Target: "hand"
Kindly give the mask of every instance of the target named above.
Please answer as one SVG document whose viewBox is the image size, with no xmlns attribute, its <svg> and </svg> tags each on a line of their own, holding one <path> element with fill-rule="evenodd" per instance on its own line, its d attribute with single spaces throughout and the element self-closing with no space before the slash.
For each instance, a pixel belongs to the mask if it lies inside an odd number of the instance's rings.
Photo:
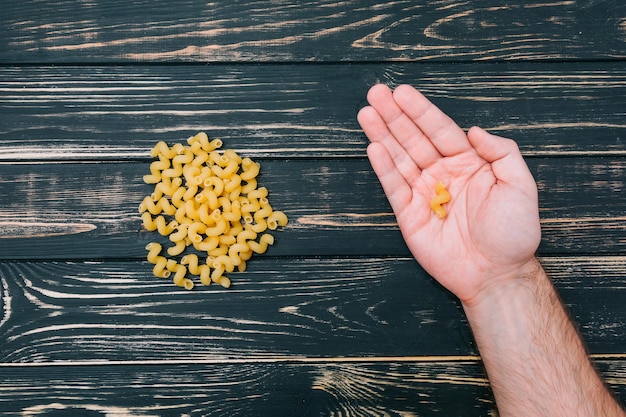
<svg viewBox="0 0 626 417">
<path fill-rule="evenodd" d="M 540 240 L 540 230 L 536 184 L 514 141 L 492 135 L 477 127 L 471 128 L 467 134 L 447 116 L 414 88 L 404 85 L 397 87 L 393 93 L 386 85 L 376 85 L 370 89 L 367 97 L 370 105 L 359 112 L 358 121 L 371 142 L 367 150 L 368 156 L 389 200 L 409 249 L 424 269 L 464 302 L 471 302 L 485 287 L 514 278 L 532 261 Z M 437 181 L 443 181 L 451 195 L 451 201 L 444 205 L 449 215 L 441 220 L 430 208 L 430 200 L 435 195 L 434 188 Z"/>
</svg>

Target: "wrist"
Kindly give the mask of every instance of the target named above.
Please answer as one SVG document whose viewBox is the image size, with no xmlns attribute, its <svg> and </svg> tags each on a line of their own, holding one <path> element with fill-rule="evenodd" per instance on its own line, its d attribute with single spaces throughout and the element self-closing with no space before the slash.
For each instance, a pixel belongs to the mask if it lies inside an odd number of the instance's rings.
<svg viewBox="0 0 626 417">
<path fill-rule="evenodd" d="M 532 257 L 525 262 L 515 267 L 508 271 L 504 272 L 485 280 L 483 284 L 474 294 L 471 298 L 460 300 L 466 313 L 486 307 L 488 311 L 493 309 L 497 305 L 511 301 L 528 290 L 534 292 L 541 288 L 543 282 L 547 282 L 551 286 L 544 271 L 537 258 Z"/>
</svg>

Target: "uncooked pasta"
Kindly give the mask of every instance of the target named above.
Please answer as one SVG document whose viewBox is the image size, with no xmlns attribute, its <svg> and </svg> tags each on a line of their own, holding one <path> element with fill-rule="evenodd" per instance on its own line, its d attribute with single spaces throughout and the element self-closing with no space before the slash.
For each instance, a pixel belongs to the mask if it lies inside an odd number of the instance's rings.
<svg viewBox="0 0 626 417">
<path fill-rule="evenodd" d="M 190 276 L 196 276 L 203 285 L 216 283 L 226 288 L 230 287 L 231 281 L 224 273 L 246 271 L 246 263 L 254 253 L 264 254 L 274 242 L 274 236 L 263 232 L 288 225 L 288 218 L 284 212 L 273 209 L 268 200 L 268 190 L 264 187 L 258 187 L 257 178 L 260 172 L 260 165 L 247 157 L 243 158 L 233 150 L 220 150 L 223 141 L 216 139 L 210 140 L 205 133 L 201 132 L 187 140 L 188 146 L 178 143 L 170 147 L 164 142 L 158 142 L 150 152 L 151 156 L 158 159 L 150 164 L 150 173 L 142 178 L 148 184 L 154 184 L 154 190 L 151 195 L 144 198 L 139 208 L 144 228 L 168 237 L 171 244 L 165 251 L 169 257 L 162 255 L 163 246 L 155 241 L 145 246 L 148 251 L 147 260 L 154 265 L 153 274 L 160 278 L 169 278 L 173 275 L 173 283 L 189 290 L 195 285 Z"/>
</svg>

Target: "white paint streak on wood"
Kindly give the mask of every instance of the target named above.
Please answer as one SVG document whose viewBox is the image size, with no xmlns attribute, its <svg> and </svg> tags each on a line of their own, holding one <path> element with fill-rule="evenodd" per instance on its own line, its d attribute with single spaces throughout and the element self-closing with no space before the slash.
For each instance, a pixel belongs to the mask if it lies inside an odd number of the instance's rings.
<svg viewBox="0 0 626 417">
<path fill-rule="evenodd" d="M 119 110 L 97 111 L 81 111 L 81 115 L 93 116 L 112 115 L 141 116 L 158 115 L 181 116 L 207 116 L 221 114 L 253 113 L 258 114 L 266 113 L 287 114 L 301 114 L 314 109 L 312 108 L 298 108 L 276 109 L 250 108 L 244 109 L 220 109 L 202 110 L 198 109 L 188 110 L 175 110 L 171 109 L 163 110 Z M 40 115 L 36 117 L 46 117 L 56 118 L 63 117 L 67 114 L 52 113 Z"/>
<path fill-rule="evenodd" d="M 505 130 L 528 130 L 547 129 L 545 130 L 556 129 L 570 128 L 574 129 L 586 127 L 591 128 L 611 128 L 626 129 L 626 124 L 621 124 L 597 122 L 551 122 L 547 123 L 517 124 L 509 124 L 490 127 L 485 129 L 496 131 Z"/>
<path fill-rule="evenodd" d="M 131 147 L 99 146 L 87 145 L 89 146 L 64 146 L 52 148 L 48 146 L 4 146 L 0 155 L 0 161 L 12 161 L 16 160 L 33 161 L 47 161 L 75 159 L 76 160 L 83 160 L 109 158 L 149 158 L 150 149 L 146 148 Z"/>
<path fill-rule="evenodd" d="M 34 92 L 41 92 L 50 93 L 52 98 L 52 96 L 58 96 L 65 93 L 78 93 L 76 92 L 85 93 L 108 92 L 123 92 L 129 88 L 123 86 L 113 87 L 61 87 L 55 86 L 53 87 L 36 87 L 38 88 L 30 87 L 28 90 L 29 93 Z M 146 87 L 138 86 L 133 86 L 133 91 L 162 91 L 171 90 L 175 87 L 155 86 Z M 23 93 L 23 88 L 14 88 L 0 87 L 0 92 L 17 92 L 21 90 Z"/>
<path fill-rule="evenodd" d="M 257 131 L 261 132 L 265 130 L 284 130 L 307 131 L 322 131 L 327 132 L 330 136 L 334 132 L 359 133 L 363 131 L 358 128 L 347 128 L 339 126 L 294 124 L 290 123 L 259 123 L 261 124 L 245 125 L 241 125 L 233 126 L 232 128 Z M 131 131 L 135 132 L 143 132 L 160 133 L 178 130 L 197 130 L 199 126 L 174 126 L 173 128 L 151 129 L 138 128 Z M 213 126 L 201 125 L 207 128 L 223 129 L 225 126 Z"/>
<path fill-rule="evenodd" d="M 370 18 L 347 24 L 330 28 L 325 28 L 306 33 L 296 34 L 261 40 L 249 40 L 232 43 L 224 43 L 220 44 L 210 43 L 202 46 L 190 45 L 179 49 L 166 51 L 154 52 L 128 53 L 123 56 L 128 59 L 146 61 L 155 61 L 176 58 L 215 58 L 216 52 L 222 54 L 229 52 L 241 58 L 247 56 L 243 53 L 234 51 L 247 48 L 251 48 L 285 47 L 309 39 L 316 39 L 377 23 L 389 17 L 383 13 Z M 311 23 L 311 19 L 300 19 L 291 21 L 287 20 L 260 25 L 248 26 L 244 28 L 215 29 L 210 31 L 192 32 L 183 34 L 182 37 L 200 36 L 208 40 L 223 32 L 230 35 L 234 32 L 254 32 L 261 31 L 265 33 L 285 27 L 296 27 Z M 66 49 L 83 49 L 83 45 L 62 45 L 49 48 Z M 87 46 L 91 48 L 109 46 L 99 43 Z M 285 59 L 293 58 L 290 53 L 283 53 Z M 112 42 L 124 42 L 129 40 L 117 40 Z M 255 55 L 256 60 L 260 58 Z M 324 15 L 324 19 L 329 18 Z M 155 38 L 150 38 L 151 42 Z M 164 35 L 168 37 L 173 35 Z"/>
<path fill-rule="evenodd" d="M 4 277 L 0 277 L 0 281 L 2 284 L 2 292 L 0 295 L 0 299 L 2 302 L 3 313 L 2 317 L 0 321 L 0 329 L 4 326 L 10 318 L 12 313 L 12 305 L 11 307 L 12 300 L 12 296 L 10 295 L 8 283 Z"/>
<path fill-rule="evenodd" d="M 479 355 L 452 355 L 400 356 L 361 356 L 357 357 L 345 356 L 339 357 L 287 356 L 276 354 L 268 356 L 248 356 L 244 358 L 221 357 L 178 359 L 123 360 L 59 360 L 44 362 L 0 362 L 0 367 L 15 368 L 81 366 L 117 366 L 144 365 L 148 366 L 159 365 L 179 366 L 186 365 L 273 364 L 352 364 L 400 363 L 431 364 L 476 363 L 482 361 Z M 601 353 L 588 355 L 595 361 L 619 361 L 626 360 L 626 354 L 618 353 L 610 354 Z"/>
<path fill-rule="evenodd" d="M 0 239 L 33 238 L 39 238 L 57 236 L 70 235 L 84 233 L 95 230 L 98 226 L 88 223 L 65 223 L 43 222 L 15 221 L 0 221 Z"/>
<path fill-rule="evenodd" d="M 297 218 L 296 223 L 301 225 L 312 226 L 352 227 L 397 227 L 397 222 L 394 213 L 375 213 L 369 214 L 347 213 L 334 213 L 330 214 L 326 214 L 304 215 Z"/>
<path fill-rule="evenodd" d="M 116 324 L 94 323 L 76 323 L 74 324 L 54 325 L 36 328 L 7 338 L 10 341 L 14 341 L 22 337 L 43 333 L 56 332 L 70 330 L 84 330 L 88 329 L 103 330 L 108 330 L 112 329 L 117 330 L 135 330 L 139 331 L 146 330 L 173 331 L 179 331 L 183 330 L 191 332 L 200 331 L 206 332 L 210 330 L 238 334 L 253 334 L 258 335 L 259 333 L 276 336 L 287 336 L 293 334 L 286 332 L 265 330 L 261 331 L 257 329 L 248 329 L 226 328 L 217 326 L 201 325 L 188 326 L 184 325 L 162 325 L 140 324 Z"/>
<path fill-rule="evenodd" d="M 49 415 L 50 413 L 67 412 L 73 414 L 81 411 L 86 412 L 97 413 L 109 417 L 154 417 L 159 415 L 157 414 L 148 414 L 140 410 L 134 410 L 130 408 L 111 406 L 103 406 L 95 404 L 84 404 L 72 402 L 73 403 L 67 405 L 59 402 L 30 406 L 22 410 L 21 416 L 26 417 L 33 417 Z"/>
</svg>

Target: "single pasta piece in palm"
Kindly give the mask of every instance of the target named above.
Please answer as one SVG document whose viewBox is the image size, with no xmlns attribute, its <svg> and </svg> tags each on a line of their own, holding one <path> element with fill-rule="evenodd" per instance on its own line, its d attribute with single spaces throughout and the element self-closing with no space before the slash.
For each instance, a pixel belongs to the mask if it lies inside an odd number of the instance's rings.
<svg viewBox="0 0 626 417">
<path fill-rule="evenodd" d="M 442 205 L 450 201 L 451 197 L 445 186 L 440 180 L 435 186 L 436 196 L 432 198 L 430 202 L 430 206 L 433 211 L 438 217 L 444 219 L 447 215 L 447 211 Z"/>
</svg>

